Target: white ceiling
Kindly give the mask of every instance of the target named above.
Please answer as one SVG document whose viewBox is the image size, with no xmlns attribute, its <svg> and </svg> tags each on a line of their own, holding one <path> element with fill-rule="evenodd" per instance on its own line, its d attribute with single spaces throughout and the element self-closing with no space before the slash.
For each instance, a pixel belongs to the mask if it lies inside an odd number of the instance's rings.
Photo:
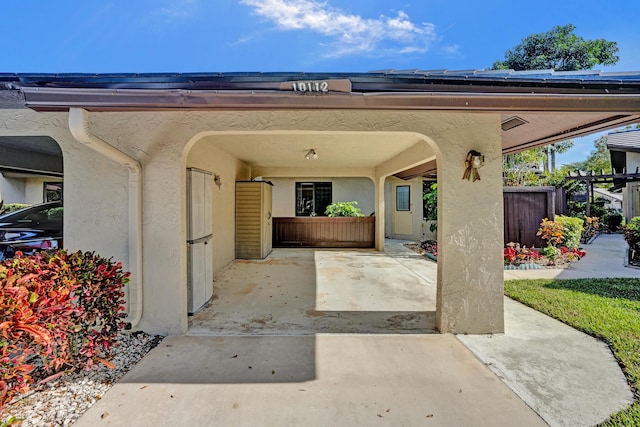
<svg viewBox="0 0 640 427">
<path fill-rule="evenodd" d="M 405 150 L 420 141 L 418 136 L 410 133 L 392 132 L 318 132 L 293 131 L 289 132 L 276 132 L 233 134 L 219 134 L 204 138 L 201 143 L 213 143 L 222 150 L 255 167 L 305 167 L 313 168 L 374 167 Z M 319 156 L 317 160 L 307 160 L 304 155 L 313 148 Z"/>
</svg>

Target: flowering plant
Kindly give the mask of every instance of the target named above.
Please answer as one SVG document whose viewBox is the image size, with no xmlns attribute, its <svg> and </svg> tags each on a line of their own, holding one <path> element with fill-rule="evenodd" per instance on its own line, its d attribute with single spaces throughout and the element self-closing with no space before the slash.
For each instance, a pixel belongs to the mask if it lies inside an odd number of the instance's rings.
<svg viewBox="0 0 640 427">
<path fill-rule="evenodd" d="M 563 246 L 560 249 L 562 255 L 566 260 L 571 261 L 578 260 L 585 256 L 586 252 L 579 249 L 567 249 L 569 248 Z"/>
<path fill-rule="evenodd" d="M 570 249 L 565 246 L 557 247 L 549 245 L 539 251 L 533 248 L 528 248 L 519 244 L 514 242 L 509 242 L 503 251 L 503 255 L 504 265 L 517 265 L 533 263 L 552 266 L 578 260 L 586 255 L 585 251 L 578 249 Z"/>
<path fill-rule="evenodd" d="M 522 246 L 518 243 L 510 242 L 504 250 L 503 254 L 505 265 L 512 264 L 518 265 L 522 263 L 535 262 L 539 261 L 541 258 L 541 254 L 536 250 L 532 248 L 528 248 L 524 245 Z"/>
</svg>

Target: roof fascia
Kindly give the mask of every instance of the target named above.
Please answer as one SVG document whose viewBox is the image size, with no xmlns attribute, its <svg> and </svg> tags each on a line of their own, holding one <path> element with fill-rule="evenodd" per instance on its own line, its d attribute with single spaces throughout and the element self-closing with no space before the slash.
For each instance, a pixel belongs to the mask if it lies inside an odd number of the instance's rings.
<svg viewBox="0 0 640 427">
<path fill-rule="evenodd" d="M 37 111 L 65 111 L 72 107 L 78 107 L 93 111 L 201 110 L 245 109 L 250 110 L 277 109 L 367 109 L 463 111 L 508 113 L 519 112 L 595 112 L 629 114 L 640 114 L 640 93 L 620 94 L 513 93 L 437 92 L 424 92 L 314 93 L 298 93 L 290 91 L 202 91 L 180 90 L 55 88 L 41 88 L 23 87 L 26 105 Z"/>
</svg>

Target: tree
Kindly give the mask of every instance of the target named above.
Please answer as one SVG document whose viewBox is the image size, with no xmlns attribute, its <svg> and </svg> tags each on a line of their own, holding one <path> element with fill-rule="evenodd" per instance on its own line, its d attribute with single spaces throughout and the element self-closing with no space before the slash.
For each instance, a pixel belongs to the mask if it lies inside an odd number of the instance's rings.
<svg viewBox="0 0 640 427">
<path fill-rule="evenodd" d="M 547 170 L 552 172 L 556 170 L 556 154 L 560 154 L 566 152 L 574 146 L 573 140 L 569 140 L 547 145 L 547 163 L 548 165 Z"/>
<path fill-rule="evenodd" d="M 597 65 L 613 65 L 617 63 L 619 58 L 616 54 L 619 50 L 616 42 L 611 42 L 603 39 L 587 40 L 574 34 L 575 25 L 570 24 L 563 26 L 556 26 L 546 33 L 533 34 L 523 39 L 520 44 L 505 52 L 505 59 L 494 63 L 492 69 L 534 70 L 543 69 L 553 69 L 559 71 L 572 71 L 590 69 Z"/>
<path fill-rule="evenodd" d="M 598 173 L 601 171 L 608 173 L 612 172 L 610 154 L 606 144 L 607 140 L 606 134 L 594 141 L 594 149 L 586 160 L 581 162 L 577 162 L 567 165 L 573 170 L 578 169 L 582 171 L 594 171 Z"/>
<path fill-rule="evenodd" d="M 537 185 L 539 181 L 539 166 L 544 160 L 545 147 L 539 147 L 503 156 L 503 169 L 504 185 L 509 186 L 526 186 Z"/>
</svg>

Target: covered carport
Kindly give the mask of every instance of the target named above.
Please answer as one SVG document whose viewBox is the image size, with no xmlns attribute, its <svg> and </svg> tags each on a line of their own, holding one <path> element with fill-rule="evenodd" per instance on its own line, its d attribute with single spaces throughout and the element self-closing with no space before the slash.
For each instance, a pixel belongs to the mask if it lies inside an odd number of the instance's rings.
<svg viewBox="0 0 640 427">
<path fill-rule="evenodd" d="M 165 334 L 183 333 L 188 329 L 186 277 L 186 168 L 209 162 L 208 170 L 220 174 L 219 206 L 232 205 L 230 187 L 236 180 L 267 176 L 291 177 L 312 174 L 369 177 L 374 181 L 376 216 L 385 217 L 384 180 L 389 176 L 438 166 L 438 240 L 440 246 L 437 279 L 436 324 L 440 332 L 487 333 L 503 331 L 502 226 L 502 154 L 639 121 L 640 117 L 640 74 L 486 71 L 459 72 L 389 71 L 368 73 L 271 73 L 108 75 L 4 75 L 0 135 L 49 135 L 59 142 L 65 154 L 66 188 L 65 243 L 71 248 L 89 248 L 125 261 L 125 268 L 136 271 L 131 283 L 135 293 L 133 327 Z M 233 245 L 232 214 L 223 208 L 219 213 L 219 253 L 214 252 L 214 264 L 222 268 L 233 260 L 228 248 Z M 302 164 L 299 147 L 310 148 L 303 139 L 321 133 L 328 141 L 315 169 Z M 481 152 L 484 162 L 477 181 L 462 179 L 468 152 Z M 376 249 L 384 248 L 384 221 L 377 221 Z M 288 142 L 273 146 L 268 143 L 273 134 Z M 284 164 L 268 164 L 272 150 Z M 331 136 L 346 135 L 331 142 Z"/>
<path fill-rule="evenodd" d="M 277 248 L 265 259 L 237 260 L 217 274 L 214 284 L 214 296 L 211 302 L 190 319 L 189 335 L 225 336 L 230 335 L 310 335 L 331 333 L 350 334 L 428 334 L 437 332 L 435 321 L 437 264 L 404 247 L 401 241 L 388 241 L 383 252 L 369 249 Z"/>
</svg>

